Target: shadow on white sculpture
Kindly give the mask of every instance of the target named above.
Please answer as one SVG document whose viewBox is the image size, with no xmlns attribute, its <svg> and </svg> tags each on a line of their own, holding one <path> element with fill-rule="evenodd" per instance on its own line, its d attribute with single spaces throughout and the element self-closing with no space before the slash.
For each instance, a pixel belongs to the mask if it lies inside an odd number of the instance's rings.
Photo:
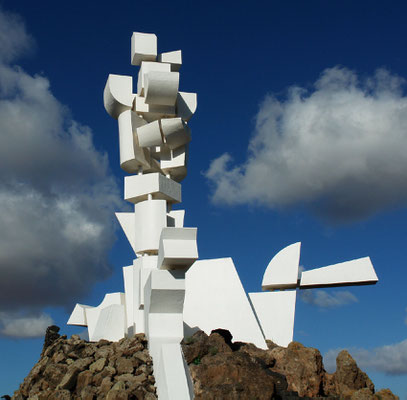
<svg viewBox="0 0 407 400">
<path fill-rule="evenodd" d="M 184 227 L 185 210 L 172 210 L 173 205 L 181 202 L 181 182 L 187 174 L 188 154 L 191 131 L 188 123 L 197 109 L 197 94 L 179 91 L 182 60 L 181 49 L 158 54 L 156 34 L 134 32 L 131 38 L 131 64 L 138 67 L 137 93 L 133 93 L 133 77 L 109 74 L 103 94 L 105 109 L 111 117 L 118 120 L 120 167 L 131 176 L 124 177 L 124 199 L 134 205 L 134 212 L 116 213 L 117 218 L 136 256 L 131 265 L 123 267 L 124 293 L 108 293 L 98 307 L 77 304 L 67 323 L 71 325 L 88 326 L 89 341 L 104 339 L 115 341 L 141 333 L 146 333 L 153 362 L 159 399 L 181 400 L 194 398 L 192 381 L 180 345 L 182 339 L 200 329 L 209 334 L 215 329 L 222 328 L 230 331 L 235 341 L 250 342 L 263 349 L 267 349 L 266 338 L 285 347 L 292 341 L 295 315 L 296 289 L 376 283 L 377 278 L 369 257 L 304 272 L 298 277 L 301 243 L 296 243 L 283 249 L 270 261 L 263 278 L 262 287 L 265 292 L 246 294 L 231 258 L 198 261 L 197 229 Z"/>
</svg>

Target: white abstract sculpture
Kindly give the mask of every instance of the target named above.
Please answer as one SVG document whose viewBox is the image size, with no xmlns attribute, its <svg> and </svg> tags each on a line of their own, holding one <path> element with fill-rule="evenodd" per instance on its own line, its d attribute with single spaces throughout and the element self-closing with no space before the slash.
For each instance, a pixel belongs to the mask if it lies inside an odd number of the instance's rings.
<svg viewBox="0 0 407 400">
<path fill-rule="evenodd" d="M 134 204 L 134 212 L 116 213 L 117 218 L 136 256 L 131 265 L 123 267 L 124 293 L 108 293 L 98 307 L 76 304 L 67 324 L 88 326 L 89 340 L 94 341 L 105 339 L 113 341 L 139 333 L 146 333 L 153 362 L 159 399 L 185 400 L 194 398 L 192 381 L 180 345 L 181 339 L 199 329 L 209 334 L 216 328 L 229 329 L 235 340 L 253 343 L 263 349 L 267 348 L 266 338 L 286 347 L 293 340 L 296 288 L 305 289 L 319 287 L 377 283 L 377 277 L 369 258 L 361 259 L 304 272 L 298 277 L 300 253 L 300 242 L 281 250 L 271 261 L 264 274 L 262 288 L 268 292 L 246 294 L 231 258 L 198 261 L 197 228 L 184 228 L 185 210 L 172 210 L 173 205 L 181 202 L 181 182 L 187 174 L 188 150 L 191 134 L 188 122 L 197 109 L 197 94 L 179 91 L 182 55 L 180 50 L 157 54 L 157 35 L 135 32 L 131 38 L 131 64 L 139 67 L 137 93 L 133 93 L 133 77 L 109 74 L 104 91 L 104 105 L 109 115 L 118 120 L 120 167 L 131 175 L 124 178 L 124 199 Z"/>
</svg>

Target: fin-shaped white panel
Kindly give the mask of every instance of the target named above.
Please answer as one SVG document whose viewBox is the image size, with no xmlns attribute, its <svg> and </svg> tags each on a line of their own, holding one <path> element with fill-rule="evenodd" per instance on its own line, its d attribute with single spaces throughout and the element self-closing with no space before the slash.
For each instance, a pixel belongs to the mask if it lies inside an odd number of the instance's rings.
<svg viewBox="0 0 407 400">
<path fill-rule="evenodd" d="M 365 257 L 358 259 L 349 261 L 328 266 L 311 270 L 305 271 L 301 274 L 300 288 L 312 288 L 334 286 L 367 285 L 370 284 L 374 284 L 379 280 L 369 257 Z"/>
<path fill-rule="evenodd" d="M 86 308 L 85 310 L 88 327 L 89 339 L 91 341 L 96 341 L 103 339 L 114 341 L 120 340 L 121 338 L 125 337 L 126 326 L 125 305 L 125 293 L 108 293 L 104 298 L 100 305 L 96 307 Z"/>
<path fill-rule="evenodd" d="M 87 326 L 86 312 L 84 311 L 87 309 L 92 308 L 94 307 L 80 304 L 76 304 L 76 305 L 70 316 L 70 317 L 67 323 L 69 325 Z"/>
<path fill-rule="evenodd" d="M 131 213 L 117 212 L 115 215 L 119 222 L 134 252 L 136 252 L 135 243 L 135 236 L 136 238 L 135 229 L 136 229 L 135 224 L 135 213 Z"/>
<path fill-rule="evenodd" d="M 270 290 L 279 289 L 294 288 L 297 286 L 298 278 L 298 272 L 301 246 L 301 242 L 297 242 L 284 248 L 274 256 L 267 267 L 263 277 L 262 286 L 262 290 Z"/>
<path fill-rule="evenodd" d="M 266 339 L 272 341 L 280 346 L 287 347 L 290 342 L 292 342 L 293 337 L 296 297 L 296 290 L 286 290 L 284 291 L 279 291 L 260 293 L 249 293 L 249 297 L 263 332 Z"/>
<path fill-rule="evenodd" d="M 212 330 L 220 328 L 229 330 L 233 336 L 233 341 L 250 342 L 263 349 L 267 348 L 263 335 L 233 262 L 231 258 L 221 258 L 223 259 L 202 260 L 196 261 L 186 273 L 186 290 L 184 308 L 184 323 L 194 330 L 200 329 L 210 334 Z"/>
</svg>

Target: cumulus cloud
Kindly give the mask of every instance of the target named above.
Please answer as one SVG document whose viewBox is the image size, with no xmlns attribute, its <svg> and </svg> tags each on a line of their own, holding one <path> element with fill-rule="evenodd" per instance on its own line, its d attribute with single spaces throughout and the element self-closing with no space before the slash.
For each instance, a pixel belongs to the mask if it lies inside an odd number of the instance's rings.
<svg viewBox="0 0 407 400">
<path fill-rule="evenodd" d="M 0 312 L 1 333 L 8 335 L 17 331 L 19 326 L 26 326 L 31 317 L 39 316 L 37 324 L 32 323 L 32 331 L 40 330 L 50 318 L 37 311 L 46 306 L 70 306 L 88 291 L 92 284 L 109 276 L 111 271 L 107 257 L 114 240 L 113 212 L 121 203 L 117 184 L 109 169 L 107 155 L 97 150 L 93 143 L 91 129 L 72 119 L 68 109 L 53 96 L 48 78 L 37 75 L 33 76 L 11 62 L 32 43 L 19 17 L 0 11 L 0 117 L 0 232 Z M 12 313 L 29 310 L 29 314 L 19 317 L 4 314 L 5 309 Z"/>
<path fill-rule="evenodd" d="M 40 337 L 44 336 L 47 327 L 53 324 L 52 318 L 48 314 L 35 312 L 28 316 L 11 313 L 0 312 L 0 334 L 4 336 L 24 338 L 36 337 Z"/>
<path fill-rule="evenodd" d="M 323 308 L 329 308 L 338 307 L 358 302 L 358 299 L 351 292 L 347 291 L 337 291 L 329 293 L 323 290 L 305 290 L 300 292 L 300 296 L 301 300 L 308 304 L 314 305 Z"/>
<path fill-rule="evenodd" d="M 407 374 L 407 339 L 397 343 L 383 346 L 372 349 L 371 350 L 354 348 L 349 350 L 350 353 L 357 363 L 360 368 L 365 369 L 369 368 L 390 375 L 402 375 Z M 324 356 L 324 364 L 327 371 L 332 372 L 336 370 L 336 357 L 340 350 L 329 350 Z"/>
<path fill-rule="evenodd" d="M 233 164 L 232 156 L 226 153 L 212 161 L 205 174 L 214 189 L 212 199 L 215 203 L 232 204 L 257 204 L 274 208 L 299 204 L 304 204 L 328 219 L 340 221 L 348 221 L 364 218 L 384 208 L 405 204 L 407 197 L 407 156 L 407 97 L 403 94 L 405 80 L 383 69 L 378 69 L 373 76 L 361 79 L 351 70 L 341 67 L 334 67 L 324 71 L 309 91 L 301 87 L 290 87 L 284 100 L 268 94 L 257 113 L 254 133 L 249 145 L 247 160 L 241 164 Z"/>
</svg>

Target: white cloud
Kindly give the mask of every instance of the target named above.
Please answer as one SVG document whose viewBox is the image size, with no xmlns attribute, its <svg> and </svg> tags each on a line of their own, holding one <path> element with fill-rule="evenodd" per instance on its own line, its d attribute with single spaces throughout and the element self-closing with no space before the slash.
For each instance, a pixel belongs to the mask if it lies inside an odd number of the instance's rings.
<svg viewBox="0 0 407 400">
<path fill-rule="evenodd" d="M 108 253 L 114 241 L 114 209 L 122 205 L 117 184 L 109 169 L 107 155 L 94 148 L 91 129 L 72 119 L 67 108 L 53 96 L 48 79 L 43 76 L 32 76 L 17 66 L 10 63 L 31 41 L 18 17 L 0 11 L 0 52 L 6 55 L 0 59 L 0 220 L 0 310 L 14 312 L 28 309 L 25 321 L 36 316 L 41 308 L 47 306 L 65 306 L 69 309 L 75 301 L 88 292 L 94 283 L 109 276 L 111 271 L 108 261 Z M 3 334 L 9 334 L 17 324 L 23 324 L 24 319 L 16 320 L 3 327 Z M 41 328 L 48 319 L 41 315 L 36 326 Z M 7 47 L 9 42 L 13 44 L 12 48 Z"/>
<path fill-rule="evenodd" d="M 30 316 L 25 316 L 0 312 L 0 334 L 5 336 L 25 338 L 34 337 L 44 337 L 47 327 L 53 324 L 53 320 L 49 315 L 42 313 L 35 313 Z"/>
<path fill-rule="evenodd" d="M 407 339 L 406 339 L 398 343 L 383 346 L 368 350 L 366 349 L 349 349 L 350 353 L 361 369 L 367 369 L 369 368 L 390 375 L 402 375 L 407 374 Z M 329 350 L 324 356 L 324 364 L 327 371 L 332 372 L 336 369 L 336 357 L 340 350 Z"/>
<path fill-rule="evenodd" d="M 300 292 L 300 297 L 302 301 L 309 304 L 317 306 L 323 308 L 329 308 L 338 307 L 358 302 L 358 299 L 351 292 L 347 291 L 337 291 L 329 293 L 323 290 L 304 290 Z"/>
<path fill-rule="evenodd" d="M 334 67 L 324 71 L 310 90 L 299 87 L 290 87 L 286 99 L 280 100 L 272 95 L 267 96 L 261 105 L 256 119 L 255 131 L 249 145 L 247 161 L 239 165 L 233 165 L 231 156 L 227 153 L 212 161 L 206 175 L 214 189 L 212 200 L 217 203 L 232 204 L 259 204 L 274 208 L 304 203 L 325 217 L 342 221 L 363 218 L 384 208 L 405 204 L 407 197 L 407 156 L 407 98 L 403 93 L 405 80 L 382 69 L 376 71 L 375 75 L 365 79 L 359 79 L 355 73 L 346 68 Z"/>
<path fill-rule="evenodd" d="M 31 36 L 27 33 L 23 23 L 18 15 L 6 12 L 0 7 L 0 60 L 5 61 L 11 61 L 18 57 L 22 53 L 31 51 L 34 45 L 34 41 Z"/>
</svg>

